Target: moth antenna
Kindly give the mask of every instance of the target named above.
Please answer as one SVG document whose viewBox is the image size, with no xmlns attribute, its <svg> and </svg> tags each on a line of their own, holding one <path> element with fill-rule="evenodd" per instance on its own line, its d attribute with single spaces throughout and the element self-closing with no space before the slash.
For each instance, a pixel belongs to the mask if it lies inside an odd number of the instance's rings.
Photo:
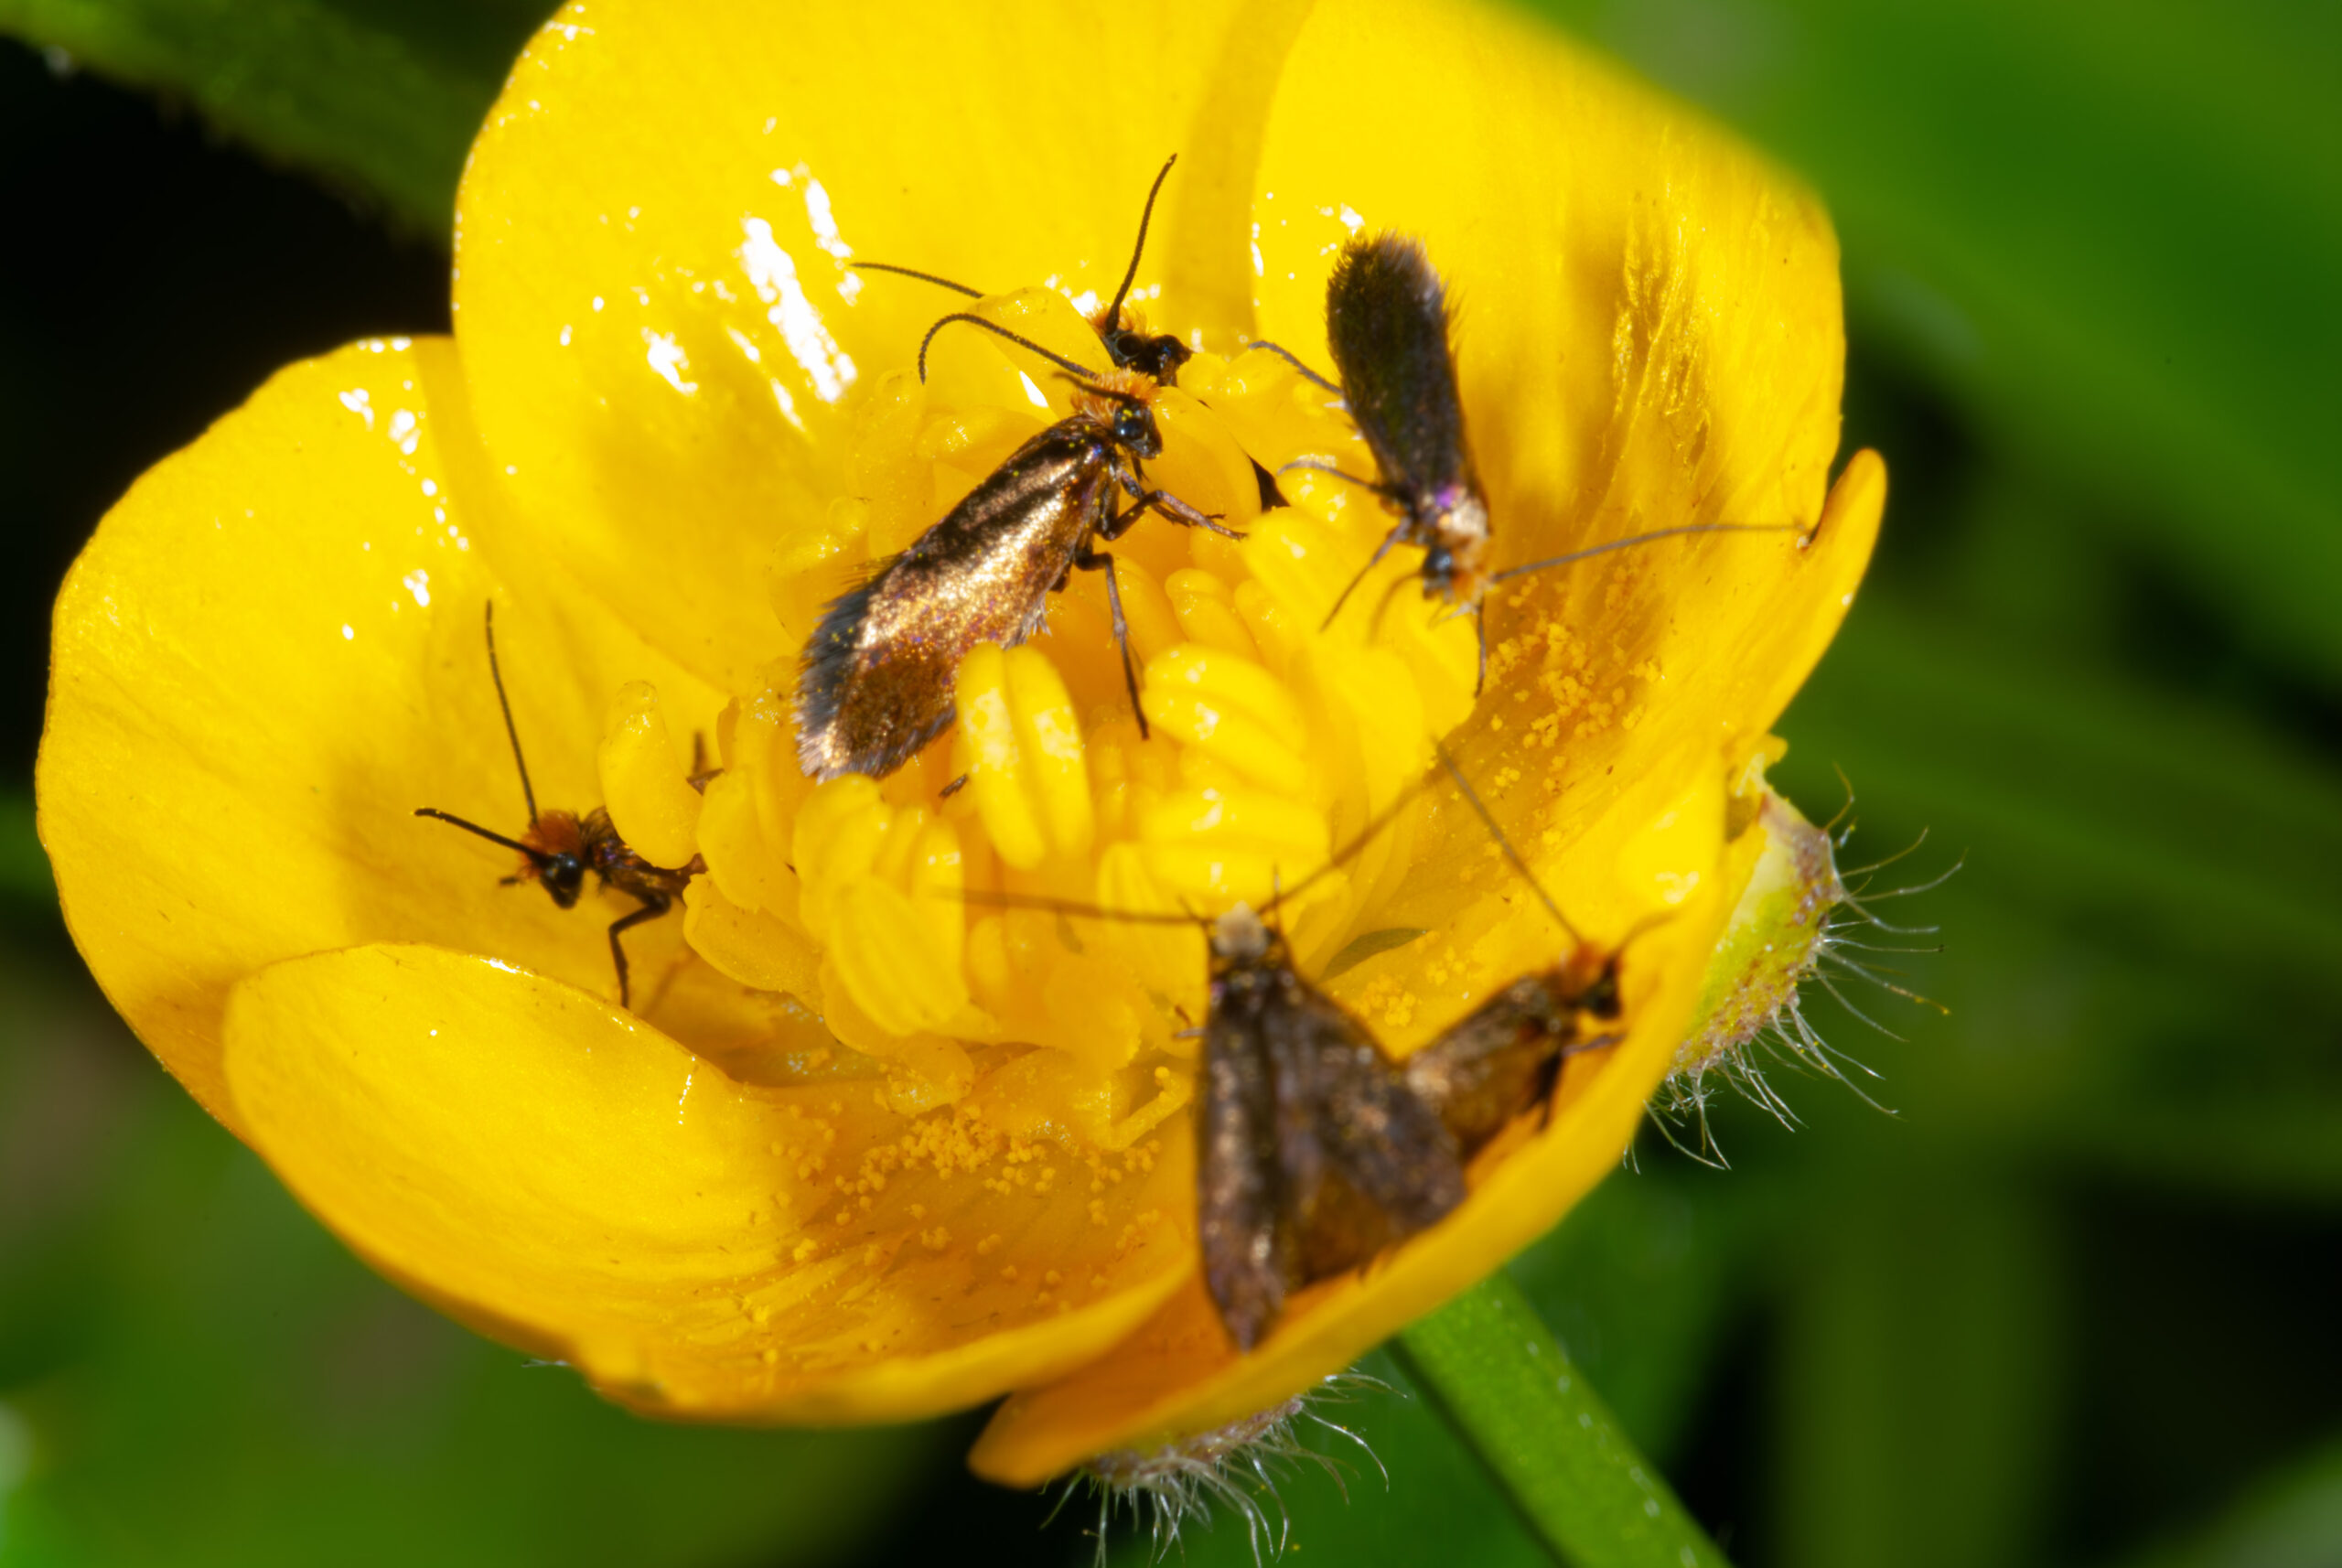
<svg viewBox="0 0 2342 1568">
<path fill-rule="evenodd" d="M 1259 911 L 1265 916 L 1285 900 L 1298 896 L 1351 859 L 1393 822 L 1427 788 L 1428 779 L 1413 783 L 1323 865 L 1292 887 L 1275 892 L 1271 901 Z"/>
<path fill-rule="evenodd" d="M 1385 557 L 1399 540 L 1407 524 L 1403 520 L 1388 532 L 1371 557 L 1343 588 L 1321 626 L 1321 631 L 1328 630 L 1353 592 Z M 1393 590 L 1407 579 L 1402 577 L 1393 585 Z M 1382 609 L 1378 608 L 1375 618 L 1378 625 Z M 1382 607 L 1387 607 L 1389 596 L 1386 593 Z"/>
<path fill-rule="evenodd" d="M 1002 908 L 1026 908 L 1073 916 L 1117 920 L 1132 923 L 1184 926 L 1206 926 L 1210 922 L 1194 914 L 1174 914 L 1159 911 L 1114 910 L 1099 906 L 1042 896 L 981 889 L 962 890 L 957 895 L 963 902 Z"/>
<path fill-rule="evenodd" d="M 1161 188 L 1176 161 L 1176 152 L 1165 163 L 1151 187 L 1144 209 L 1136 240 L 1126 272 L 1108 309 L 1105 319 L 1109 329 L 1119 330 L 1122 326 L 1122 308 L 1134 280 L 1136 271 L 1143 254 L 1153 209 Z"/>
<path fill-rule="evenodd" d="M 1284 360 L 1305 379 L 1323 390 L 1339 396 L 1343 395 L 1343 390 L 1338 384 L 1316 371 L 1291 351 L 1273 341 L 1264 339 L 1254 339 L 1245 347 L 1267 350 Z"/>
<path fill-rule="evenodd" d="M 949 289 L 972 298 L 983 298 L 983 290 L 932 274 L 896 264 L 862 261 L 849 261 L 846 265 L 855 270 L 883 272 L 908 277 Z"/>
<path fill-rule="evenodd" d="M 528 809 L 529 826 L 533 829 L 539 822 L 539 813 L 515 723 L 500 672 L 493 632 L 493 600 L 486 606 L 485 628 L 488 654 L 492 678 L 521 782 Z M 473 824 L 458 822 L 467 828 Z M 473 831 L 486 832 L 475 827 Z"/>
<path fill-rule="evenodd" d="M 925 382 L 927 352 L 933 338 L 946 326 L 955 321 L 973 324 L 1033 351 L 1076 377 L 1095 387 L 1098 378 L 1096 373 L 1024 336 L 972 313 L 954 312 L 939 319 L 922 340 L 918 359 L 920 381 Z"/>
<path fill-rule="evenodd" d="M 1713 523 L 1680 525 L 1649 532 L 1514 567 L 1493 575 L 1489 579 L 1491 585 L 1532 573 L 1574 563 L 1636 545 L 1677 536 L 1723 532 L 1793 532 L 1794 525 Z"/>
<path fill-rule="evenodd" d="M 417 808 L 414 815 L 437 820 L 457 827 L 521 854 L 541 867 L 550 863 L 553 857 L 545 852 L 471 822 L 435 808 Z"/>
<path fill-rule="evenodd" d="M 1434 742 L 1435 754 L 1465 798 L 1490 832 L 1507 860 L 1534 891 L 1542 903 L 1574 945 L 1584 945 L 1585 940 L 1574 923 L 1569 920 L 1511 843 L 1489 810 L 1442 743 Z"/>
</svg>

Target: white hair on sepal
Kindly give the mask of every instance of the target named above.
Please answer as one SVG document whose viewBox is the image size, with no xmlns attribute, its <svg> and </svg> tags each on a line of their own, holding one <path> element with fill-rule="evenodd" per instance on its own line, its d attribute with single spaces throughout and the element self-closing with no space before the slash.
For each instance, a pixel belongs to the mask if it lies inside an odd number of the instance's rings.
<svg viewBox="0 0 2342 1568">
<path fill-rule="evenodd" d="M 1878 875 L 1918 851 L 1929 836 L 1925 830 L 1907 848 L 1869 865 L 1840 871 L 1834 861 L 1853 836 L 1852 785 L 1845 804 L 1818 830 L 1789 812 L 1797 878 L 1803 891 L 1803 908 L 1821 917 L 1805 950 L 1785 964 L 1756 1008 L 1722 1009 L 1678 1055 L 1677 1065 L 1648 1109 L 1669 1143 L 1693 1159 L 1723 1168 L 1726 1164 L 1707 1114 L 1711 1097 L 1723 1089 L 1735 1090 L 1794 1131 L 1800 1120 L 1767 1073 L 1775 1067 L 1836 1080 L 1880 1112 L 1892 1115 L 1858 1080 L 1881 1076 L 1861 1060 L 1827 1044 L 1806 1014 L 1802 993 L 1807 982 L 1818 983 L 1849 1015 L 1892 1040 L 1903 1037 L 1853 1003 L 1840 983 L 1860 981 L 1940 1013 L 1949 1009 L 1908 986 L 1866 954 L 1938 954 L 1942 945 L 1881 944 L 1864 939 L 1872 934 L 1906 938 L 1934 936 L 1939 927 L 1898 925 L 1885 918 L 1874 906 L 1935 890 L 1963 867 L 1965 855 L 1925 882 L 1871 892 Z M 1681 1136 L 1687 1120 L 1697 1123 L 1696 1140 Z"/>
<path fill-rule="evenodd" d="M 1256 1565 L 1283 1554 L 1290 1533 L 1291 1518 L 1277 1489 L 1281 1478 L 1312 1465 L 1328 1477 L 1348 1500 L 1347 1464 L 1304 1443 L 1306 1427 L 1315 1426 L 1355 1444 L 1388 1484 L 1388 1472 L 1363 1436 L 1321 1413 L 1320 1405 L 1348 1402 L 1363 1391 L 1391 1391 L 1380 1380 L 1352 1370 L 1327 1376 L 1315 1387 L 1260 1412 L 1212 1431 L 1148 1449 L 1115 1450 L 1101 1455 L 1067 1478 L 1051 1518 L 1083 1490 L 1098 1498 L 1096 1563 L 1101 1568 L 1108 1563 L 1108 1532 L 1117 1510 L 1127 1509 L 1133 1530 L 1143 1525 L 1153 1539 L 1149 1562 L 1161 1562 L 1192 1524 L 1210 1528 L 1215 1507 L 1224 1508 L 1242 1520 Z"/>
</svg>

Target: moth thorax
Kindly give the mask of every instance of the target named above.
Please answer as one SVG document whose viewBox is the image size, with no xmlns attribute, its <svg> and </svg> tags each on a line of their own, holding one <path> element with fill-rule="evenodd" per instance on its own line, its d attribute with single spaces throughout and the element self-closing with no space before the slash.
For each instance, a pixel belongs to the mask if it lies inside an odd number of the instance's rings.
<svg viewBox="0 0 2342 1568">
<path fill-rule="evenodd" d="M 1248 905 L 1239 903 L 1221 915 L 1214 923 L 1211 938 L 1212 955 L 1224 961 L 1241 963 L 1261 961 L 1266 955 L 1270 946 L 1270 932 L 1258 914 Z"/>
<path fill-rule="evenodd" d="M 584 832 L 576 813 L 564 810 L 545 810 L 523 834 L 523 841 L 532 848 L 551 855 L 575 855 L 584 848 Z"/>
<path fill-rule="evenodd" d="M 1452 601 L 1476 602 L 1486 587 L 1485 560 L 1489 535 L 1489 521 L 1485 499 L 1470 486 L 1450 486 L 1436 492 L 1425 512 L 1432 542 L 1425 564 L 1425 585 Z"/>
<path fill-rule="evenodd" d="M 1151 405 L 1160 386 L 1151 378 L 1133 370 L 1115 368 L 1091 377 L 1093 386 L 1076 383 L 1070 401 L 1077 411 L 1111 423 L 1116 409 L 1131 401 Z"/>
</svg>

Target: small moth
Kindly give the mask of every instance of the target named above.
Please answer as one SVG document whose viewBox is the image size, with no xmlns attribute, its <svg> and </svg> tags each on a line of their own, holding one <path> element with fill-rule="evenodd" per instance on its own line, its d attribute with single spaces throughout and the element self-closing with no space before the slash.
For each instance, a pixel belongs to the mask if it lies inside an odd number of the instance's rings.
<svg viewBox="0 0 2342 1568">
<path fill-rule="evenodd" d="M 1572 940 L 1572 951 L 1554 965 L 1509 983 L 1488 1002 L 1405 1059 L 1402 1075 L 1411 1091 L 1438 1116 L 1466 1160 L 1528 1110 L 1551 1103 L 1566 1058 L 1617 1044 L 1622 1007 L 1618 983 L 1618 951 L 1606 951 L 1582 940 L 1518 853 L 1444 746 L 1438 757 L 1505 854 Z"/>
<path fill-rule="evenodd" d="M 596 806 L 582 817 L 567 810 L 539 811 L 498 661 L 491 602 L 487 608 L 486 633 L 489 666 L 529 811 L 529 825 L 518 840 L 435 808 L 419 808 L 414 814 L 444 822 L 522 854 L 524 867 L 500 880 L 507 886 L 533 877 L 561 909 L 575 908 L 581 895 L 585 875 L 590 871 L 601 885 L 636 898 L 641 907 L 612 921 L 607 931 L 622 1007 L 630 1007 L 629 971 L 620 937 L 627 929 L 668 913 L 692 877 L 705 869 L 698 855 L 683 867 L 670 869 L 652 865 L 625 843 L 603 807 Z M 707 774 L 696 771 L 692 783 L 703 789 Z"/>
<path fill-rule="evenodd" d="M 1248 1351 L 1273 1327 L 1289 1293 L 1357 1266 L 1445 1217 L 1466 1196 L 1458 1142 L 1355 1016 L 1295 971 L 1283 934 L 1241 904 L 1214 921 L 1210 934 L 1210 1013 L 1205 1025 L 1198 1126 L 1198 1237 L 1206 1285 L 1237 1348 Z"/>
<path fill-rule="evenodd" d="M 1374 492 L 1398 518 L 1367 564 L 1338 597 L 1324 624 L 1329 628 L 1356 587 L 1395 545 L 1410 545 L 1424 552 L 1418 574 L 1425 597 L 1437 597 L 1476 617 L 1479 645 L 1477 690 L 1485 682 L 1488 655 L 1484 597 L 1499 583 L 1638 544 L 1682 534 L 1721 532 L 1778 532 L 1773 525 L 1692 524 L 1656 530 L 1491 573 L 1488 567 L 1492 532 L 1489 508 L 1472 457 L 1451 342 L 1453 314 L 1443 281 L 1420 242 L 1402 234 L 1356 235 L 1345 244 L 1328 278 L 1326 306 L 1327 345 L 1340 379 L 1330 381 L 1274 343 L 1255 344 L 1286 359 L 1307 381 L 1341 396 L 1376 464 L 1378 477 L 1370 480 L 1306 458 L 1285 467 L 1327 471 Z"/>
<path fill-rule="evenodd" d="M 852 771 L 882 778 L 900 766 L 954 721 L 953 681 L 962 660 L 981 641 L 1015 648 L 1042 629 L 1049 594 L 1062 590 L 1075 569 L 1104 572 L 1112 621 L 1134 711 L 1139 703 L 1137 671 L 1111 554 L 1096 545 L 1116 539 L 1148 510 L 1230 537 L 1241 537 L 1183 500 L 1145 485 L 1139 465 L 1163 450 L 1150 400 L 1157 383 L 1129 371 L 1101 377 L 978 317 L 955 315 L 937 323 L 968 320 L 1047 358 L 1075 381 L 1074 413 L 1027 441 L 910 546 L 826 607 L 802 652 L 796 704 L 799 759 L 804 773 L 823 781 Z"/>
</svg>

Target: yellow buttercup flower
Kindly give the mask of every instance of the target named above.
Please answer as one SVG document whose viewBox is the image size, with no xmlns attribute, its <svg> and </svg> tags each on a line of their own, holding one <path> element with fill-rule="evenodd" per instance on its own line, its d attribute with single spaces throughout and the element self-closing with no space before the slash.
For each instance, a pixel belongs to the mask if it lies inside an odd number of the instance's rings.
<svg viewBox="0 0 2342 1568">
<path fill-rule="evenodd" d="M 482 1331 L 575 1365 L 608 1396 L 657 1414 L 769 1422 L 903 1420 L 1011 1394 L 975 1454 L 983 1473 L 1018 1483 L 1273 1406 L 1500 1262 L 1600 1179 L 1677 1055 L 1750 856 L 1725 852 L 1737 786 L 1852 600 L 1884 502 L 1884 468 L 1861 454 L 1831 486 L 1843 348 L 1833 237 L 1812 199 L 1731 140 L 1508 14 L 1466 5 L 779 7 L 709 2 L 572 5 L 538 35 L 476 145 L 460 197 L 454 338 L 364 343 L 286 370 L 113 510 L 61 597 L 39 811 L 70 927 L 109 996 L 181 1081 L 375 1266 Z M 1234 1354 L 1197 1282 L 1192 1112 L 1205 972 L 1201 931 L 1014 908 L 996 894 L 1205 916 L 1301 884 L 1372 822 L 1383 828 L 1279 911 L 1298 958 L 1402 1055 L 1568 943 L 1450 790 L 1413 791 L 1443 738 L 1583 932 L 1626 951 L 1623 1043 L 1570 1063 L 1553 1111 L 1479 1155 L 1464 1207 L 1371 1270 L 1312 1286 L 1252 1355 Z M 1196 354 L 1151 400 L 1166 446 L 1147 478 L 1246 537 L 1144 519 L 1111 547 L 1144 694 L 1132 714 L 1101 575 L 1074 573 L 1039 639 L 961 663 L 954 729 L 890 777 L 808 779 L 795 748 L 796 657 L 826 602 L 935 521 L 1077 393 L 1043 359 L 970 327 L 920 338 L 961 306 L 1101 370 L 1093 315 L 1119 281 L 1147 181 L 1176 151 L 1134 297 Z M 1360 228 L 1419 237 L 1459 304 L 1458 369 L 1500 567 L 1651 528 L 1724 521 L 1783 530 L 1684 537 L 1500 587 L 1488 599 L 1491 669 L 1476 700 L 1473 625 L 1408 590 L 1400 550 L 1324 622 L 1391 522 L 1370 493 L 1326 472 L 1286 470 L 1287 506 L 1263 511 L 1253 465 L 1372 467 L 1340 407 L 1255 339 L 1323 366 L 1326 273 Z M 618 1010 L 606 926 L 632 904 L 564 913 L 476 840 L 412 818 L 427 804 L 517 835 L 527 819 L 478 633 L 487 602 L 538 800 L 609 816 L 652 865 L 702 865 L 675 915 L 628 930 L 636 1013 Z M 900 263 L 993 291 L 973 304 L 853 262 Z M 723 771 L 687 782 L 694 733 Z"/>
</svg>

